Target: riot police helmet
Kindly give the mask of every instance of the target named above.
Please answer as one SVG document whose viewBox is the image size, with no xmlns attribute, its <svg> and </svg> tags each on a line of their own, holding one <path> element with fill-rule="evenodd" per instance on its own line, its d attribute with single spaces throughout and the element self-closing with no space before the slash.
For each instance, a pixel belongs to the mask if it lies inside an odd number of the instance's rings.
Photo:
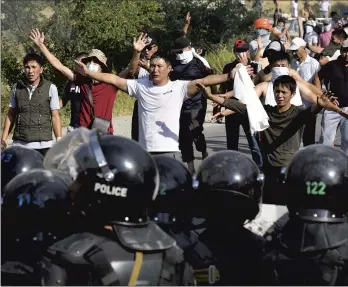
<svg viewBox="0 0 348 287">
<path fill-rule="evenodd" d="M 161 224 L 161 219 L 165 214 L 168 219 L 166 223 L 174 222 L 179 218 L 186 217 L 186 212 L 190 207 L 190 202 L 193 190 L 192 185 L 192 176 L 186 167 L 179 161 L 175 158 L 163 155 L 155 155 L 153 157 L 158 168 L 160 178 L 160 182 L 158 195 L 151 208 L 152 219 Z"/>
<path fill-rule="evenodd" d="M 135 141 L 119 136 L 100 134 L 95 130 L 87 130 L 83 128 L 79 128 L 60 141 L 50 150 L 45 158 L 44 165 L 53 166 L 58 169 L 68 171 L 73 178 L 74 182 L 70 189 L 70 194 L 74 203 L 74 210 L 84 216 L 93 226 L 118 224 L 130 226 L 135 225 L 144 225 L 148 223 L 148 209 L 157 195 L 159 184 L 159 176 L 156 164 L 150 154 Z"/>
<path fill-rule="evenodd" d="M 9 182 L 5 187 L 2 201 L 2 224 L 3 236 L 9 240 L 22 241 L 26 242 L 31 241 L 44 242 L 48 244 L 68 234 L 70 229 L 68 228 L 71 208 L 71 202 L 68 196 L 69 187 L 72 182 L 71 177 L 58 171 L 39 169 L 33 169 L 29 171 L 18 175 Z"/>
<path fill-rule="evenodd" d="M 29 171 L 35 168 L 43 168 L 43 157 L 38 151 L 24 147 L 20 146 L 12 146 L 5 149 L 1 152 L 1 186 L 2 194 L 6 184 L 17 175 L 21 173 Z"/>
<path fill-rule="evenodd" d="M 287 169 L 285 181 L 285 186 L 287 190 L 287 206 L 291 216 L 296 216 L 304 220 L 316 222 L 340 222 L 347 219 L 348 207 L 348 157 L 339 149 L 333 147 L 320 144 L 315 144 L 302 149 L 295 154 Z"/>
<path fill-rule="evenodd" d="M 210 156 L 204 160 L 199 168 L 196 178 L 196 182 L 195 186 L 197 190 L 195 198 L 195 202 L 202 217 L 213 216 L 225 216 L 239 218 L 244 221 L 247 220 L 253 220 L 259 212 L 261 202 L 264 177 L 254 162 L 245 155 L 237 151 L 220 151 Z"/>
</svg>

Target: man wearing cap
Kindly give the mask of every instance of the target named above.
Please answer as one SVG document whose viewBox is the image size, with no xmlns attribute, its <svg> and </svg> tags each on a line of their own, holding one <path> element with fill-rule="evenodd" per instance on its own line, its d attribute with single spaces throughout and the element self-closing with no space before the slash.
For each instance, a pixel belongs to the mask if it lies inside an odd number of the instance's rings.
<svg viewBox="0 0 348 287">
<path fill-rule="evenodd" d="M 112 111 L 116 96 L 117 91 L 118 91 L 116 87 L 95 81 L 92 81 L 88 78 L 75 73 L 69 68 L 63 65 L 47 48 L 44 44 L 44 34 L 37 29 L 31 31 L 31 39 L 37 46 L 45 56 L 52 66 L 59 71 L 70 80 L 74 80 L 80 87 L 81 91 L 80 118 L 79 123 L 82 127 L 92 128 L 94 123 L 99 122 L 107 123 L 107 133 L 113 134 L 112 117 Z M 87 63 L 88 69 L 96 72 L 107 71 L 107 59 L 103 52 L 93 48 L 89 53 L 87 57 L 82 60 Z M 96 117 L 99 119 L 95 122 Z"/>
<path fill-rule="evenodd" d="M 205 138 L 203 131 L 203 127 L 207 106 L 207 101 L 203 95 L 199 92 L 194 96 L 185 100 L 182 106 L 180 121 L 180 126 L 179 143 L 183 162 L 186 162 L 191 173 L 195 173 L 193 142 L 195 144 L 197 151 L 201 152 L 203 160 L 208 156 Z M 171 81 L 182 80 L 193 80 L 200 79 L 212 74 L 212 70 L 207 66 L 203 62 L 192 50 L 190 40 L 186 37 L 181 37 L 177 39 L 176 38 L 172 52 L 175 56 L 175 60 L 173 60 L 173 70 L 170 75 Z M 215 86 L 214 88 L 214 94 L 216 91 Z"/>
<path fill-rule="evenodd" d="M 289 49 L 294 57 L 291 63 L 291 68 L 297 71 L 297 72 L 302 78 L 304 80 L 309 83 L 313 83 L 313 81 L 319 82 L 320 87 L 320 82 L 317 74 L 320 69 L 320 65 L 318 61 L 312 57 L 307 54 L 306 47 L 306 43 L 301 37 L 295 37 L 292 41 Z M 303 145 L 307 146 L 315 143 L 315 134 L 316 116 L 313 116 L 310 120 L 305 126 L 303 134 Z M 312 106 L 312 103 L 303 99 L 303 102 L 306 107 Z"/>
<path fill-rule="evenodd" d="M 141 52 L 137 51 L 135 46 L 137 42 L 135 38 L 133 43 L 134 53 L 132 60 L 129 66 L 123 71 L 119 75 L 120 77 L 133 79 L 136 78 L 149 77 L 149 63 L 152 56 L 157 52 L 159 48 L 156 39 L 150 37 L 146 34 L 142 33 L 137 40 L 145 38 L 147 43 L 145 47 Z M 132 118 L 131 137 L 133 140 L 138 141 L 139 137 L 139 132 L 138 109 L 137 99 L 134 103 Z"/>
<path fill-rule="evenodd" d="M 337 98 L 338 96 L 339 105 L 344 111 L 348 112 L 348 38 L 343 43 L 341 49 L 341 54 L 337 60 L 331 61 L 324 66 L 322 68 L 319 73 L 319 77 L 328 90 L 332 91 Z M 345 118 L 331 111 L 325 110 L 322 119 L 322 135 L 323 143 L 329 145 L 333 146 L 338 126 L 340 127 L 341 137 L 341 148 L 348 156 L 348 119 Z"/>
<path fill-rule="evenodd" d="M 324 30 L 319 36 L 319 43 L 320 47 L 324 48 L 329 45 L 332 33 L 334 30 L 331 25 L 331 23 L 330 19 L 325 19 L 323 22 L 323 30 Z"/>
<path fill-rule="evenodd" d="M 262 45 L 261 50 L 262 50 L 271 42 L 270 38 L 272 27 L 272 26 L 268 19 L 264 18 L 260 18 L 255 21 L 254 25 L 255 33 L 256 31 L 256 36 L 261 38 L 261 41 Z M 250 42 L 250 49 L 251 59 L 254 59 L 259 49 L 258 41 L 255 39 Z"/>
<path fill-rule="evenodd" d="M 260 169 L 262 166 L 262 157 L 259 146 L 259 140 L 258 135 L 252 135 L 250 131 L 250 127 L 248 118 L 243 117 L 229 110 L 226 110 L 221 112 L 214 115 L 214 119 L 222 116 L 226 116 L 225 119 L 226 139 L 227 143 L 227 149 L 232 150 L 238 150 L 240 130 L 241 124 L 247 139 L 252 156 L 254 161 Z M 258 68 L 256 63 L 250 60 L 250 56 L 249 45 L 243 40 L 236 40 L 233 50 L 236 57 L 234 61 L 226 64 L 223 69 L 223 73 L 229 73 L 238 65 L 236 64 L 242 63 L 247 66 L 253 67 L 250 74 L 252 78 L 257 74 Z M 231 80 L 220 85 L 219 93 L 224 94 L 233 90 L 235 81 Z"/>
</svg>

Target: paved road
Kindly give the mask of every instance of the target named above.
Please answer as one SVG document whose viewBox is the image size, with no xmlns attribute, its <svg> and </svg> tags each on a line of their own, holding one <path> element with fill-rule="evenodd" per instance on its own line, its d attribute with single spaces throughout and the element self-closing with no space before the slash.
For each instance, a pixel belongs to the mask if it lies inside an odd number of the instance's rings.
<svg viewBox="0 0 348 287">
<path fill-rule="evenodd" d="M 217 151 L 226 150 L 226 141 L 225 124 L 217 124 L 205 123 L 204 129 L 204 135 L 205 133 L 208 149 L 208 153 L 211 154 Z M 242 127 L 240 130 L 239 151 L 244 153 L 251 157 L 249 147 L 244 133 Z M 316 142 L 319 142 L 320 132 L 320 128 L 321 114 L 319 114 L 317 119 L 316 132 Z M 202 154 L 195 152 L 196 159 L 195 162 L 196 170 L 202 160 Z M 340 136 L 338 131 L 335 143 L 336 146 L 340 146 Z"/>
</svg>

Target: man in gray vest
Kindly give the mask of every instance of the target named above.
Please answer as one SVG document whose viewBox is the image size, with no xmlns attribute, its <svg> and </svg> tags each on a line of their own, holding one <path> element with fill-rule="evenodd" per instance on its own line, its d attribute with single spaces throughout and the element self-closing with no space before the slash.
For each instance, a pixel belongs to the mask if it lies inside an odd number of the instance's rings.
<svg viewBox="0 0 348 287">
<path fill-rule="evenodd" d="M 1 148 L 6 148 L 6 141 L 14 125 L 15 127 L 13 138 L 13 145 L 21 145 L 38 151 L 45 156 L 46 151 L 53 146 L 52 129 L 58 141 L 62 135 L 61 123 L 59 113 L 59 101 L 57 88 L 55 85 L 43 78 L 43 58 L 35 53 L 30 53 L 25 56 L 23 61 L 25 78 L 18 81 L 13 87 L 10 99 L 9 110 L 4 125 L 1 140 Z"/>
</svg>

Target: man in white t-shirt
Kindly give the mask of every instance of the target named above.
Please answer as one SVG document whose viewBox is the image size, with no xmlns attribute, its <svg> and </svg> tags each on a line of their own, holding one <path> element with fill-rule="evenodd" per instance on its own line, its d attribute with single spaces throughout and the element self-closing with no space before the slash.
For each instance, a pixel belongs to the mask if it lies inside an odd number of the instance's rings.
<svg viewBox="0 0 348 287">
<path fill-rule="evenodd" d="M 331 5 L 329 0 L 321 0 L 320 3 L 320 11 L 321 17 L 326 18 L 328 18 L 329 14 L 329 9 Z"/>
<path fill-rule="evenodd" d="M 134 39 L 133 46 L 137 44 L 138 41 L 145 41 L 146 45 L 141 53 L 143 57 L 139 57 L 136 62 L 132 60 L 128 67 L 126 69 L 119 73 L 119 76 L 123 78 L 135 79 L 139 79 L 143 77 L 149 77 L 149 62 L 151 58 L 159 49 L 157 41 L 153 38 L 150 38 L 147 34 L 141 33 L 138 40 Z M 131 135 L 132 139 L 138 141 L 139 133 L 138 108 L 137 100 L 136 102 L 135 100 L 133 109 L 132 120 Z"/>
<path fill-rule="evenodd" d="M 292 0 L 291 14 L 292 20 L 289 28 L 289 32 L 293 31 L 293 30 L 297 33 L 299 29 L 298 24 L 298 0 Z"/>
<path fill-rule="evenodd" d="M 179 151 L 179 142 L 178 144 L 180 111 L 184 100 L 195 95 L 198 92 L 197 83 L 202 83 L 209 86 L 216 85 L 230 80 L 230 74 L 216 75 L 210 75 L 202 79 L 191 81 L 170 81 L 169 74 L 172 69 L 170 61 L 166 55 L 162 53 L 157 53 L 150 59 L 150 77 L 145 77 L 140 79 L 128 80 L 119 77 L 113 74 L 92 72 L 81 62 L 75 61 L 77 65 L 76 69 L 80 73 L 98 81 L 111 84 L 122 90 L 138 100 L 139 128 L 139 141 L 140 145 L 152 154 L 169 154 L 176 158 Z M 140 53 L 146 43 L 140 41 L 135 49 L 139 54 L 132 57 L 140 57 Z"/>
</svg>

